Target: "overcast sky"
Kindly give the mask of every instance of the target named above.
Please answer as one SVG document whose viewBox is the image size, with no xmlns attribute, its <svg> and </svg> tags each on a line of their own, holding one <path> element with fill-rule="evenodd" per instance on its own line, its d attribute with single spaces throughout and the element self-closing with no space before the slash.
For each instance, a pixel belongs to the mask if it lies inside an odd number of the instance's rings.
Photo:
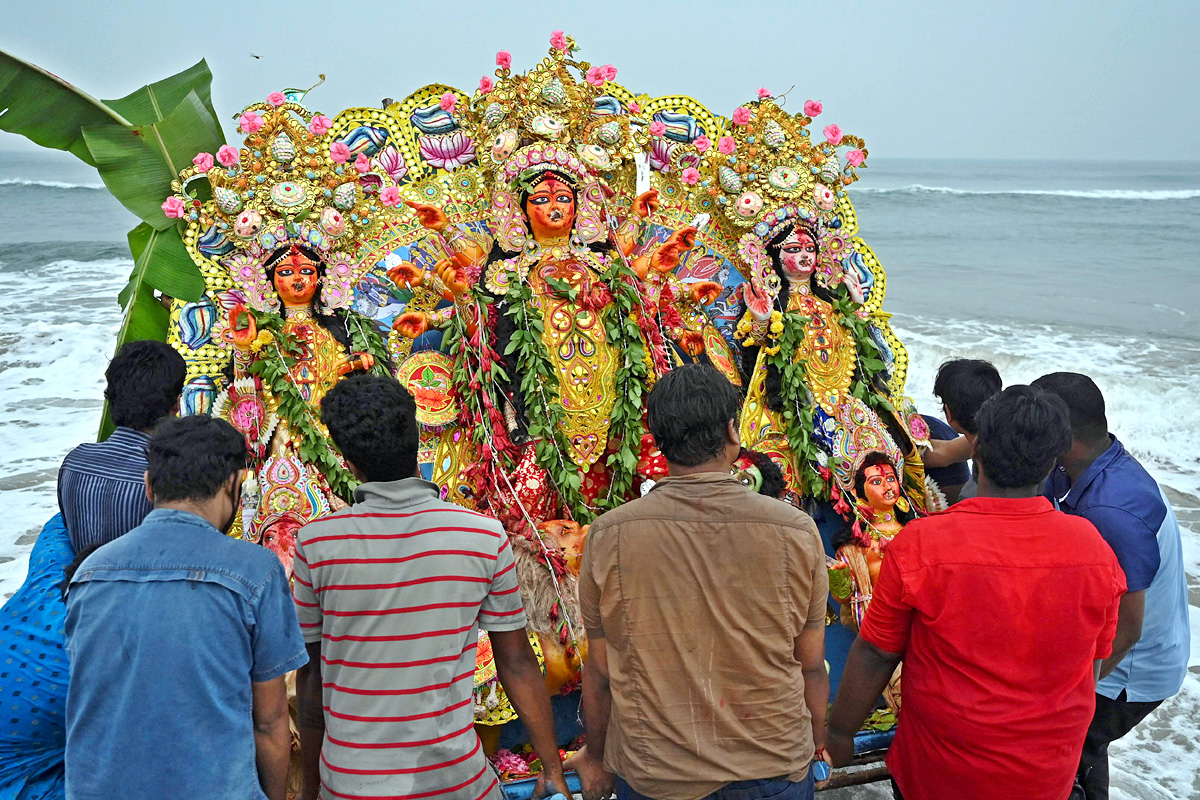
<svg viewBox="0 0 1200 800">
<path fill-rule="evenodd" d="M 377 105 L 383 97 L 402 98 L 426 83 L 445 82 L 471 92 L 482 74 L 491 74 L 496 50 L 511 50 L 514 69 L 524 71 L 545 55 L 551 30 L 564 29 L 581 45 L 580 59 L 617 65 L 620 83 L 647 94 L 690 94 L 726 116 L 763 85 L 777 94 L 794 87 L 795 111 L 809 98 L 825 103 L 823 119 L 865 138 L 873 155 L 891 157 L 1050 158 L 1200 158 L 1200 0 L 960 0 L 956 2 L 708 2 L 455 2 L 268 0 L 181 2 L 173 0 L 6 0 L 0 16 L 0 48 L 43 67 L 98 97 L 118 97 L 206 58 L 214 75 L 214 101 L 231 138 L 237 111 L 278 88 L 310 86 L 323 71 L 327 82 L 309 97 L 308 106 L 332 114 L 348 106 Z M 22 138 L 0 133 L 0 149 L 29 149 Z"/>
</svg>

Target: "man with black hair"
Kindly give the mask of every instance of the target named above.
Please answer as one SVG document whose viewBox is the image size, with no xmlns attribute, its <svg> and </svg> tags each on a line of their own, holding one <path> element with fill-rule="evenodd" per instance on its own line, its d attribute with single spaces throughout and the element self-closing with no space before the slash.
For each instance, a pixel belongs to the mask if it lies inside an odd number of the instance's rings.
<svg viewBox="0 0 1200 800">
<path fill-rule="evenodd" d="M 1096 708 L 1082 754 L 1073 798 L 1108 800 L 1109 793 L 1108 744 L 1123 737 L 1162 702 L 1179 691 L 1187 671 L 1190 647 L 1187 589 L 1179 524 L 1165 494 L 1141 464 L 1109 432 L 1103 395 L 1091 379 L 1080 373 L 1060 372 L 1039 377 L 1033 384 L 1063 399 L 1070 411 L 1072 438 L 1044 490 L 1061 510 L 1092 522 L 1111 547 L 1124 572 L 1127 590 L 1121 602 L 1113 651 L 1102 666 L 1096 693 Z"/>
<path fill-rule="evenodd" d="M 68 800 L 188 798 L 192 800 L 239 798 L 283 800 L 291 747 L 285 675 L 308 661 L 282 564 L 270 550 L 224 535 L 238 511 L 246 454 L 243 438 L 227 421 L 192 415 L 163 423 L 149 442 L 144 489 L 155 507 L 140 526 L 97 550 L 80 565 L 68 588 L 66 630 L 71 673 L 67 705 L 66 794 Z"/>
<path fill-rule="evenodd" d="M 145 495 L 146 445 L 156 424 L 177 412 L 187 368 L 182 357 L 168 344 L 156 341 L 133 341 L 121 347 L 106 369 L 107 386 L 105 393 L 110 417 L 117 427 L 104 442 L 81 444 L 69 453 L 61 466 L 58 478 L 58 502 L 75 552 L 113 540 L 140 524 L 152 507 Z"/>
<path fill-rule="evenodd" d="M 322 398 L 321 418 L 360 484 L 353 506 L 305 525 L 297 535 L 294 597 L 310 660 L 296 681 L 305 776 L 303 798 L 450 796 L 482 800 L 504 798 L 474 728 L 472 693 L 479 629 L 489 632 L 499 678 L 545 766 L 542 781 L 567 794 L 547 689 L 525 630 L 526 623 L 509 539 L 498 521 L 439 500 L 439 487 L 418 477 L 415 401 L 396 380 L 373 376 L 352 376 L 339 383 Z"/>
<path fill-rule="evenodd" d="M 607 797 L 615 778 L 619 800 L 687 800 L 700 797 L 795 800 L 814 796 L 812 761 L 821 755 L 829 684 L 824 662 L 824 635 L 828 588 L 824 550 L 813 520 L 789 504 L 751 491 L 730 470 L 741 449 L 737 426 L 741 395 L 716 369 L 702 364 L 676 368 L 660 378 L 648 397 L 648 424 L 670 472 L 646 495 L 602 516 L 591 526 L 583 556 L 579 588 L 582 617 L 590 645 L 582 682 L 588 744 L 577 762 L 586 799 Z"/>
<path fill-rule="evenodd" d="M 971 457 L 971 447 L 977 434 L 976 416 L 984 402 L 1001 390 L 1002 380 L 996 368 L 986 360 L 961 358 L 948 360 L 941 364 L 935 378 L 933 392 L 942 401 L 948 433 L 936 419 L 930 423 L 933 446 L 923 456 L 927 473 L 937 481 L 951 502 L 976 496 L 978 477 L 963 469 Z"/>
<path fill-rule="evenodd" d="M 853 738 L 900 661 L 904 661 L 903 711 L 888 759 L 895 795 L 910 800 L 978 800 L 1013 797 L 1065 800 L 1070 792 L 1086 730 L 1094 709 L 1094 687 L 1102 660 L 1111 653 L 1124 577 L 1113 553 L 1089 522 L 1055 510 L 1038 488 L 1070 441 L 1067 409 L 1060 399 L 1035 387 L 1013 386 L 986 400 L 976 416 L 978 435 L 972 452 L 980 468 L 978 496 L 958 503 L 946 512 L 910 522 L 891 542 L 862 625 L 849 654 L 829 723 L 828 745 L 835 764 L 848 764 L 853 754 Z"/>
</svg>

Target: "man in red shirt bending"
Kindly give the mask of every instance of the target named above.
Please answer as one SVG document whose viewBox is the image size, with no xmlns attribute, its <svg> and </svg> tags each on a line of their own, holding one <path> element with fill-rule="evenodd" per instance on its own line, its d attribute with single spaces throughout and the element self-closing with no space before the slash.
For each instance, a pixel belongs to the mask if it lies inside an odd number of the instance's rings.
<svg viewBox="0 0 1200 800">
<path fill-rule="evenodd" d="M 1021 797 L 1061 800 L 1068 797 L 1094 706 L 1095 685 L 1101 660 L 1110 655 L 1124 578 L 1115 556 L 1090 522 L 1054 510 L 1037 488 L 1071 440 L 1067 409 L 1060 399 L 1031 386 L 1013 386 L 987 401 L 976 417 L 979 432 L 973 455 L 980 467 L 978 496 L 953 506 L 949 511 L 910 523 L 889 545 L 868 611 L 848 658 L 828 724 L 827 747 L 835 766 L 848 763 L 853 753 L 853 738 L 900 661 L 904 661 L 903 705 L 897 736 L 887 758 L 897 799 L 928 800 Z"/>
</svg>

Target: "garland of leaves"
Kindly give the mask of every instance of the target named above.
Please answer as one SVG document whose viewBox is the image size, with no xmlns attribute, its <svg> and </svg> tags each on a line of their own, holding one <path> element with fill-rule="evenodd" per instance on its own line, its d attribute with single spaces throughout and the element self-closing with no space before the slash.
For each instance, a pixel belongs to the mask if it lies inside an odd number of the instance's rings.
<svg viewBox="0 0 1200 800">
<path fill-rule="evenodd" d="M 284 317 L 268 312 L 252 311 L 258 331 L 270 334 L 270 345 L 261 347 L 248 369 L 251 374 L 259 378 L 265 390 L 274 394 L 277 402 L 276 412 L 299 437 L 298 454 L 304 462 L 314 464 L 326 479 L 332 491 L 346 501 L 351 500 L 358 482 L 345 466 L 341 457 L 325 433 L 320 429 L 318 417 L 292 379 L 291 374 L 303 352 L 299 345 L 283 335 Z M 387 374 L 382 362 L 386 357 L 386 347 L 381 336 L 369 326 L 356 324 L 351 332 L 353 351 L 369 353 L 375 358 L 374 374 Z"/>
<path fill-rule="evenodd" d="M 877 377 L 883 375 L 886 367 L 877 344 L 869 334 L 867 321 L 858 316 L 856 312 L 859 306 L 848 296 L 834 298 L 833 309 L 837 313 L 841 323 L 852 335 L 855 342 L 858 360 L 856 374 L 851 386 L 851 392 L 856 398 L 865 403 L 879 415 L 896 411 L 894 407 L 886 395 L 881 392 L 878 386 L 884 385 L 884 381 L 877 381 Z"/>
</svg>

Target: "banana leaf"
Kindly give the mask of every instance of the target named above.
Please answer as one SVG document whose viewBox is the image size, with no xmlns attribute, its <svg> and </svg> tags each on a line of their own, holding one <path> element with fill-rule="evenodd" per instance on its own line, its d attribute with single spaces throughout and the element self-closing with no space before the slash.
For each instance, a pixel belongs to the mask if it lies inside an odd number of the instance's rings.
<svg viewBox="0 0 1200 800">
<path fill-rule="evenodd" d="M 41 146 L 69 152 L 94 167 L 95 163 L 83 139 L 82 127 L 99 125 L 130 126 L 130 122 L 116 110 L 50 73 L 0 50 L 0 130 L 22 135 Z"/>
</svg>

